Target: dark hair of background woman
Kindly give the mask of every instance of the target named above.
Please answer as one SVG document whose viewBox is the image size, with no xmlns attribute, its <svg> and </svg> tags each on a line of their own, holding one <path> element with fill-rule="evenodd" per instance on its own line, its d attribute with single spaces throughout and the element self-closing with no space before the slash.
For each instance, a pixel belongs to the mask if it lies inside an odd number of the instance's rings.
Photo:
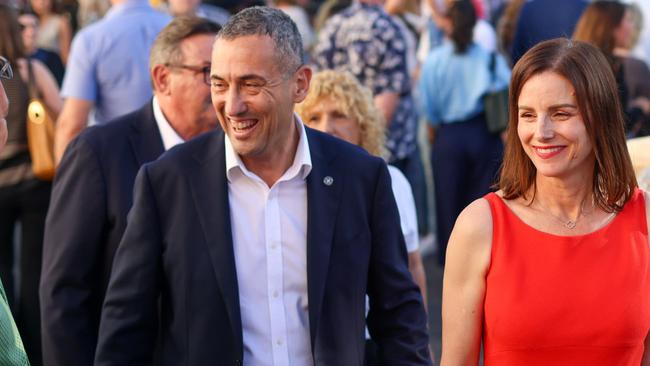
<svg viewBox="0 0 650 366">
<path fill-rule="evenodd" d="M 475 8 L 470 0 L 459 0 L 457 1 L 453 1 L 447 12 L 447 17 L 451 22 L 452 31 L 451 32 L 450 37 L 455 46 L 455 52 L 459 54 L 465 53 L 473 40 L 473 30 L 477 20 Z"/>
<path fill-rule="evenodd" d="M 16 61 L 21 58 L 25 57 L 24 47 L 22 43 L 20 27 L 17 18 L 17 14 L 15 10 L 7 5 L 3 4 L 0 4 L 0 54 L 8 60 L 15 69 L 17 66 Z"/>
</svg>

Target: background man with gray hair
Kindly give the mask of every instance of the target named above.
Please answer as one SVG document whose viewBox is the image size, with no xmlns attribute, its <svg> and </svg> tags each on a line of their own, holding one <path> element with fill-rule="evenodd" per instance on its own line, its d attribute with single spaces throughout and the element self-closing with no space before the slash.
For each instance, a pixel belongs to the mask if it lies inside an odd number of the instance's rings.
<svg viewBox="0 0 650 366">
<path fill-rule="evenodd" d="M 178 17 L 163 29 L 154 42 L 150 54 L 150 72 L 155 96 L 137 111 L 126 115 L 104 126 L 89 128 L 70 144 L 64 155 L 54 182 L 51 202 L 46 223 L 40 296 L 42 327 L 43 358 L 47 366 L 87 366 L 93 363 L 102 304 L 110 273 L 114 254 L 125 229 L 127 213 L 132 203 L 132 189 L 137 171 L 142 164 L 154 160 L 166 150 L 217 126 L 217 120 L 211 105 L 209 83 L 210 57 L 214 38 L 220 27 L 208 20 L 192 17 Z"/>
<path fill-rule="evenodd" d="M 419 291 L 409 275 L 398 215 L 385 163 L 352 145 L 304 126 L 292 107 L 306 97 L 312 72 L 302 61 L 302 42 L 296 26 L 281 10 L 254 6 L 235 15 L 218 34 L 212 54 L 211 86 L 212 102 L 223 130 L 206 134 L 165 154 L 161 159 L 143 166 L 136 179 L 133 205 L 122 242 L 118 249 L 103 310 L 95 365 L 151 364 L 156 342 L 162 352 L 157 358 L 165 365 L 333 365 L 364 365 L 365 294 L 371 299 L 367 322 L 371 335 L 378 342 L 383 363 L 390 365 L 430 365 L 425 313 Z"/>
</svg>

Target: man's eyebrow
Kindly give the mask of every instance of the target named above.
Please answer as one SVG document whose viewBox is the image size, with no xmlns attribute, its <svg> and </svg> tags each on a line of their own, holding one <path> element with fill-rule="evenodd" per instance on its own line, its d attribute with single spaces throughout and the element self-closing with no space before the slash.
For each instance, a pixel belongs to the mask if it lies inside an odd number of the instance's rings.
<svg viewBox="0 0 650 366">
<path fill-rule="evenodd" d="M 243 81 L 250 80 L 256 80 L 267 81 L 265 80 L 267 79 L 260 75 L 256 74 L 246 74 L 237 78 L 237 80 L 245 80 Z M 226 80 L 224 79 L 218 75 L 214 74 L 213 74 L 209 77 L 213 80 Z"/>
</svg>

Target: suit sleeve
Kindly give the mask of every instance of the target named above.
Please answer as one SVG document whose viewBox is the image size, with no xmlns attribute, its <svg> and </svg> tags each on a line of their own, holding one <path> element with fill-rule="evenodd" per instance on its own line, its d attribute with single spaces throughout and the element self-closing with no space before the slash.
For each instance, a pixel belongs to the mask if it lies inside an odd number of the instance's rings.
<svg viewBox="0 0 650 366">
<path fill-rule="evenodd" d="M 134 202 L 128 217 L 127 227 L 115 256 L 110 280 L 102 311 L 97 350 L 95 360 L 95 366 L 120 365 L 151 365 L 157 332 L 158 311 L 157 302 L 160 290 L 162 243 L 161 230 L 155 197 L 150 181 L 147 164 L 138 172 L 134 187 Z"/>
<path fill-rule="evenodd" d="M 372 249 L 368 283 L 368 293 L 370 304 L 367 322 L 372 339 L 378 343 L 382 364 L 391 365 L 431 365 L 428 347 L 427 319 L 419 289 L 412 279 L 408 270 L 407 257 L 403 236 L 401 232 L 397 208 L 391 189 L 388 171 L 384 163 L 380 170 L 377 179 L 371 216 Z"/>
<path fill-rule="evenodd" d="M 70 144 L 59 167 L 53 186 L 52 195 L 45 228 L 40 291 L 40 301 L 42 324 L 42 337 L 43 359 L 51 366 L 63 366 L 90 365 L 93 360 L 97 335 L 99 310 L 96 268 L 101 267 L 99 260 L 103 242 L 103 235 L 106 218 L 106 197 L 105 184 L 99 162 L 95 153 L 84 140 L 78 138 Z M 74 344 L 74 353 L 69 349 Z"/>
</svg>

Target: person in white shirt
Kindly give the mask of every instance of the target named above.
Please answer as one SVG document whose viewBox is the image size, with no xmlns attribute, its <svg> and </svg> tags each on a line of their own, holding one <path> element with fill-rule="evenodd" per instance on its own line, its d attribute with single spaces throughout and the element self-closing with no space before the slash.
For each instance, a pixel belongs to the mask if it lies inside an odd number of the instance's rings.
<svg viewBox="0 0 650 366">
<path fill-rule="evenodd" d="M 117 251 L 103 308 L 95 366 L 153 363 L 156 344 L 162 352 L 155 358 L 165 365 L 187 365 L 362 366 L 364 357 L 365 295 L 369 296 L 368 330 L 381 349 L 382 362 L 392 365 L 430 365 L 426 316 L 419 290 L 408 272 L 406 251 L 385 162 L 333 137 L 305 127 L 292 108 L 307 96 L 312 72 L 303 59 L 302 41 L 296 26 L 282 10 L 267 7 L 250 7 L 234 15 L 216 37 L 212 57 L 211 82 L 212 102 L 222 129 L 205 134 L 172 150 L 154 162 L 143 165 L 136 179 L 133 204 L 124 236 Z"/>
<path fill-rule="evenodd" d="M 40 289 L 43 355 L 45 364 L 53 366 L 84 366 L 93 364 L 99 326 L 100 312 L 111 270 L 114 255 L 126 226 L 126 218 L 133 199 L 132 192 L 136 173 L 142 164 L 154 160 L 165 151 L 217 126 L 217 119 L 211 104 L 209 83 L 212 43 L 220 27 L 208 20 L 192 17 L 178 17 L 162 30 L 154 42 L 150 55 L 150 72 L 155 96 L 137 111 L 102 126 L 93 127 L 83 131 L 67 148 L 57 172 L 46 222 L 42 272 Z"/>
</svg>

